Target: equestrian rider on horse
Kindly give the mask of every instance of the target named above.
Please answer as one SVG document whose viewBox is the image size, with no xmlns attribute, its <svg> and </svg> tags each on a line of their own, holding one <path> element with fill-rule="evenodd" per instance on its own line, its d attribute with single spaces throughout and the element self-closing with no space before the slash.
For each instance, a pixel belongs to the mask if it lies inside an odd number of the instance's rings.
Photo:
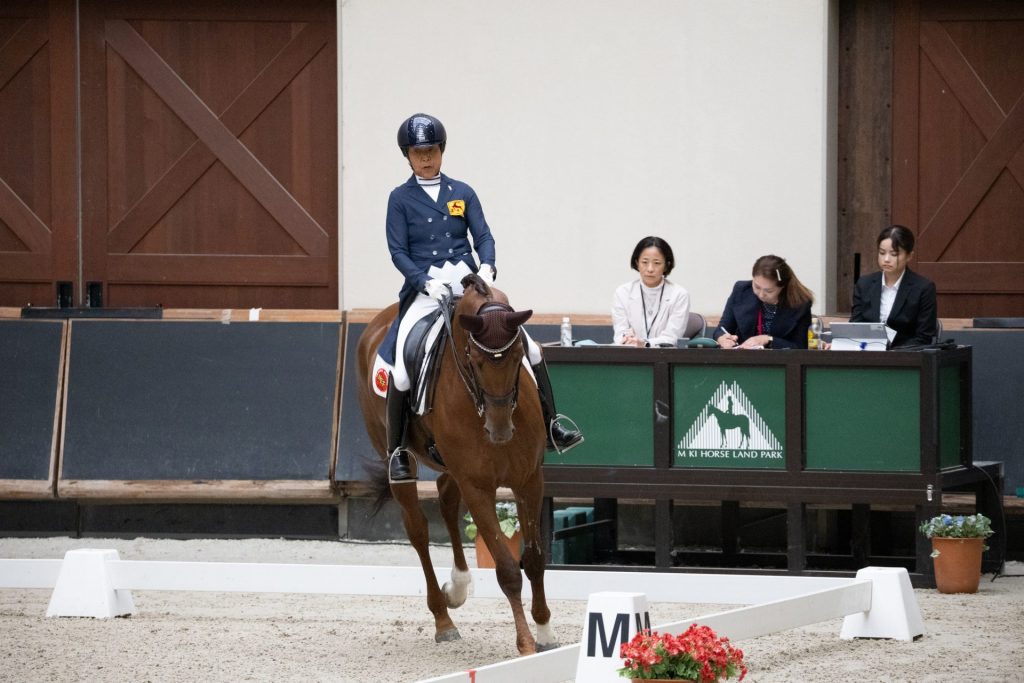
<svg viewBox="0 0 1024 683">
<path fill-rule="evenodd" d="M 470 186 L 439 173 L 446 144 L 446 131 L 440 120 L 425 114 L 415 114 L 403 122 L 398 132 L 398 144 L 413 171 L 408 181 L 391 192 L 388 203 L 386 228 L 388 247 L 395 265 L 405 278 L 399 297 L 399 313 L 378 350 L 382 360 L 393 367 L 388 383 L 386 416 L 389 478 L 393 482 L 414 482 L 405 437 L 409 406 L 408 397 L 411 384 L 403 353 L 395 351 L 402 348 L 412 326 L 425 315 L 436 309 L 447 293 L 447 284 L 455 294 L 462 294 L 461 279 L 474 271 L 490 286 L 496 277 L 494 240 L 485 219 L 479 200 Z M 529 359 L 537 384 L 545 421 L 548 425 L 548 447 L 562 453 L 583 441 L 582 433 L 559 425 L 549 375 L 537 344 L 527 336 Z M 481 264 L 477 266 L 473 254 L 474 248 Z"/>
</svg>

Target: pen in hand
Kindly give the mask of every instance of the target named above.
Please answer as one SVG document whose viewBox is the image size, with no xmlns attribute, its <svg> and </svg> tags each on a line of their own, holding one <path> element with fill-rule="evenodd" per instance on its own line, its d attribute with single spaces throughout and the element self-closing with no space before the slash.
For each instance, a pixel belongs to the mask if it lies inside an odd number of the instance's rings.
<svg viewBox="0 0 1024 683">
<path fill-rule="evenodd" d="M 732 342 L 732 346 L 723 346 L 719 340 L 719 345 L 723 348 L 735 348 L 738 344 L 738 338 L 731 334 L 724 326 L 720 325 L 719 328 L 723 334 L 720 337 L 720 339 L 724 338 L 728 339 Z"/>
</svg>

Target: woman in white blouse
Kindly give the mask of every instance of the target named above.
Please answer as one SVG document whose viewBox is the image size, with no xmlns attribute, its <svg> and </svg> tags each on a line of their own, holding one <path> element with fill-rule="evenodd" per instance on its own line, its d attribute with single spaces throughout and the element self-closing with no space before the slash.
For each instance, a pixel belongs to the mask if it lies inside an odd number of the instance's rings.
<svg viewBox="0 0 1024 683">
<path fill-rule="evenodd" d="M 689 294 L 685 289 L 671 282 L 667 278 L 674 266 L 673 252 L 669 244 L 659 237 L 649 236 L 640 240 L 633 251 L 630 263 L 631 267 L 640 273 L 640 278 L 624 284 L 617 288 L 613 298 L 612 313 L 615 343 L 639 347 L 674 346 L 682 335 L 687 323 L 690 309 Z"/>
</svg>

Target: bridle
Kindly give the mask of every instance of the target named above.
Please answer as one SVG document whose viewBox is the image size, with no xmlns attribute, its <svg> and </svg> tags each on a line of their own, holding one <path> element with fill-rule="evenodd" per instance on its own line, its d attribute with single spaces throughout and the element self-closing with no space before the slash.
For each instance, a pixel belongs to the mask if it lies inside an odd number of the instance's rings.
<svg viewBox="0 0 1024 683">
<path fill-rule="evenodd" d="M 488 404 L 497 407 L 510 406 L 513 412 L 517 406 L 519 386 L 519 373 L 517 372 L 514 387 L 507 393 L 498 397 L 483 390 L 473 364 L 470 343 L 484 353 L 484 357 L 491 362 L 497 364 L 505 359 L 506 352 L 516 344 L 521 342 L 526 350 L 526 342 L 519 326 L 509 342 L 499 348 L 491 348 L 478 341 L 472 334 L 467 332 L 468 340 L 463 350 L 465 365 L 460 360 L 455 345 L 451 322 L 452 313 L 454 308 L 454 297 L 447 297 L 446 302 L 446 310 L 443 314 L 445 324 L 454 363 L 461 379 L 475 405 L 478 415 L 482 417 Z M 513 308 L 506 303 L 490 301 L 483 304 L 477 311 L 477 315 L 496 310 L 514 312 Z"/>
</svg>

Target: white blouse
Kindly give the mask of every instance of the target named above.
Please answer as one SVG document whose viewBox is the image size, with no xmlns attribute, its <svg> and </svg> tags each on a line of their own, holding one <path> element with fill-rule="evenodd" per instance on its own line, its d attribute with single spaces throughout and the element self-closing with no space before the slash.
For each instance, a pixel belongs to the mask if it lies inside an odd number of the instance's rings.
<svg viewBox="0 0 1024 683">
<path fill-rule="evenodd" d="M 688 321 L 690 306 L 688 291 L 664 278 L 663 284 L 653 288 L 647 287 L 638 279 L 622 285 L 615 290 L 612 306 L 612 319 L 614 331 L 614 343 L 620 344 L 627 331 L 632 330 L 635 337 L 653 346 L 663 344 L 675 346 L 678 339 L 682 337 Z"/>
</svg>

